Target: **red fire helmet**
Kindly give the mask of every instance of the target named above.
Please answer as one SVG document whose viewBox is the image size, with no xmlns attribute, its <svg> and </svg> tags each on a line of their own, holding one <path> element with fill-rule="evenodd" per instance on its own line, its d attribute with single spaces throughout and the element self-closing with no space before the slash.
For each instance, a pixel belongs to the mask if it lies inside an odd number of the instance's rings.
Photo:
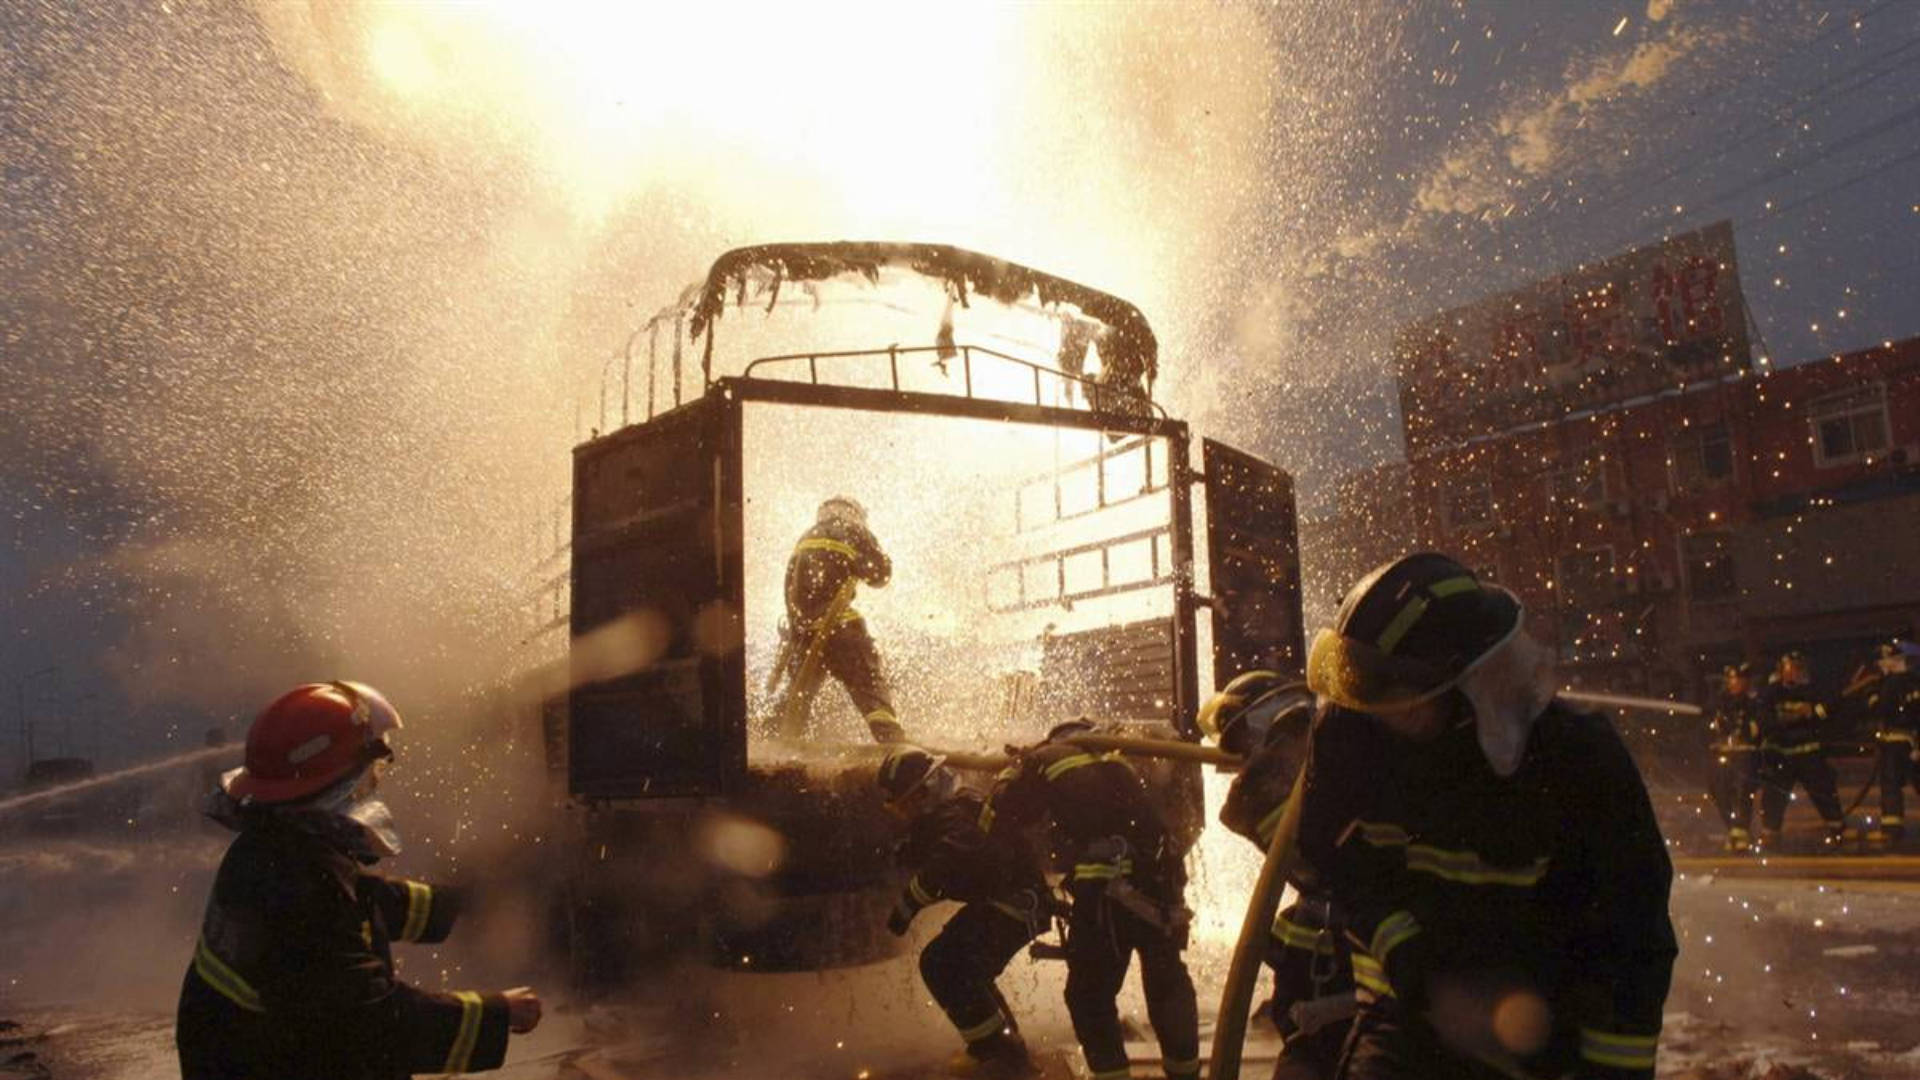
<svg viewBox="0 0 1920 1080">
<path fill-rule="evenodd" d="M 287 692 L 266 707 L 253 722 L 247 736 L 244 767 L 223 779 L 226 792 L 234 798 L 265 804 L 292 802 L 315 795 L 381 758 L 392 755 L 385 736 L 403 726 L 397 710 L 375 689 L 360 683 L 337 681 L 302 685 Z"/>
</svg>

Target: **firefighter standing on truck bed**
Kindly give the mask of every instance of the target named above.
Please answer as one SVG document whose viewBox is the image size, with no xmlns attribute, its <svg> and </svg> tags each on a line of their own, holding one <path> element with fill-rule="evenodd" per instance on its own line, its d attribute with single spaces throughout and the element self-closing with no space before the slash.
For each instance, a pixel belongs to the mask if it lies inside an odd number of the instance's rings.
<svg viewBox="0 0 1920 1080">
<path fill-rule="evenodd" d="M 1875 719 L 1882 812 L 1881 820 L 1868 838 L 1871 842 L 1885 844 L 1899 839 L 1905 834 L 1905 788 L 1910 782 L 1920 793 L 1920 769 L 1915 769 L 1915 758 L 1920 755 L 1920 681 L 1912 670 L 1911 645 L 1899 639 L 1880 645 L 1876 662 L 1880 679 L 1869 689 L 1868 710 Z"/>
<path fill-rule="evenodd" d="M 1762 847 L 1779 846 L 1786 809 L 1795 785 L 1804 787 L 1826 827 L 1825 843 L 1838 844 L 1847 832 L 1837 786 L 1837 777 L 1825 751 L 1828 711 L 1814 693 L 1808 660 L 1802 652 L 1790 651 L 1780 656 L 1774 672 L 1760 694 Z"/>
<path fill-rule="evenodd" d="M 1064 870 L 1072 902 L 1065 947 L 1067 968 L 1066 1005 L 1093 1080 L 1124 1080 L 1130 1072 L 1116 1001 L 1134 953 L 1138 952 L 1148 1012 L 1169 1080 L 1191 1080 L 1199 1075 L 1198 1015 L 1194 987 L 1183 958 L 1191 916 L 1184 904 L 1185 867 L 1161 813 L 1140 775 L 1120 755 L 1090 752 L 1063 740 L 1093 730 L 1084 720 L 1057 725 L 1040 745 L 1021 752 L 1000 775 L 981 813 L 981 823 L 991 845 L 1014 844 L 1029 826 L 1048 821 L 1054 858 Z"/>
<path fill-rule="evenodd" d="M 868 528 L 865 507 L 849 496 L 835 496 L 820 505 L 816 523 L 801 536 L 788 561 L 785 582 L 787 643 L 780 662 L 791 681 L 787 691 L 789 707 L 801 710 L 792 722 L 797 726 L 819 682 L 821 669 L 842 684 L 878 742 L 902 742 L 905 733 L 895 713 L 881 660 L 862 616 L 851 606 L 859 583 L 883 588 L 891 578 L 892 563 Z"/>
<path fill-rule="evenodd" d="M 1332 1080 L 1357 1007 L 1354 972 L 1341 921 L 1316 871 L 1297 859 L 1287 881 L 1298 891 L 1297 901 L 1275 914 L 1266 958 L 1275 975 L 1271 1017 L 1285 1044 L 1272 1073 L 1275 1080 Z M 1304 761 L 1312 715 L 1311 701 L 1275 671 L 1255 671 L 1238 676 L 1203 706 L 1197 719 L 1202 730 L 1245 761 L 1229 788 L 1219 817 L 1224 825 L 1249 840 L 1263 853 L 1269 849 Z"/>
<path fill-rule="evenodd" d="M 1751 822 L 1754 795 L 1759 783 L 1760 742 L 1759 705 L 1753 684 L 1751 663 L 1726 666 L 1709 723 L 1713 741 L 1710 749 L 1715 759 L 1710 793 L 1726 829 L 1725 848 L 1732 853 L 1752 850 Z"/>
<path fill-rule="evenodd" d="M 1323 872 L 1359 965 L 1364 960 L 1384 976 L 1380 986 L 1361 979 L 1359 1011 L 1341 1063 L 1341 1080 L 1487 1080 L 1499 1077 L 1651 1078 L 1676 944 L 1667 909 L 1672 868 L 1643 781 L 1617 734 L 1600 716 L 1577 713 L 1554 700 L 1551 654 L 1523 631 L 1519 600 L 1442 554 L 1418 553 L 1382 566 L 1360 580 L 1346 596 L 1334 627 L 1316 635 L 1308 660 L 1308 681 L 1322 701 L 1312 734 L 1299 823 L 1300 855 Z"/>
<path fill-rule="evenodd" d="M 540 1021 L 540 1000 L 528 987 L 493 993 L 423 991 L 396 979 L 391 942 L 440 942 L 451 929 L 461 898 L 444 888 L 372 873 L 366 866 L 399 850 L 385 805 L 370 798 L 384 762 L 393 755 L 386 737 L 401 726 L 398 713 L 376 690 L 358 683 L 335 682 L 300 686 L 270 703 L 249 729 L 244 766 L 223 776 L 209 815 L 239 833 L 221 862 L 179 1001 L 176 1038 L 184 1080 L 238 1080 L 270 1076 L 282 1080 L 392 1080 L 418 1073 L 458 1073 L 498 1068 L 510 1034 L 529 1032 Z"/>
<path fill-rule="evenodd" d="M 913 872 L 888 920 L 888 929 L 903 936 L 921 909 L 948 899 L 962 904 L 920 954 L 919 967 L 925 985 L 964 1040 L 965 1052 L 955 1061 L 955 1071 L 1000 1076 L 1022 1075 L 1033 1068 L 1016 1021 L 994 982 L 1011 959 L 1046 927 L 1051 913 L 1048 890 L 1038 859 L 1023 842 L 989 843 L 978 822 L 984 799 L 963 786 L 941 758 L 916 747 L 893 750 L 881 765 L 876 778 L 889 811 L 909 822 L 909 835 L 899 857 Z"/>
</svg>

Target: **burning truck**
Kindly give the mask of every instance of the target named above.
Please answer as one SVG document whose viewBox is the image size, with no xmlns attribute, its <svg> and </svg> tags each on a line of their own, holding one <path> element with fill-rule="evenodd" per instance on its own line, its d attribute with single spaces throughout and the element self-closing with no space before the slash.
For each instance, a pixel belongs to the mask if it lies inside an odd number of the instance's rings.
<svg viewBox="0 0 1920 1080">
<path fill-rule="evenodd" d="M 626 981 L 640 965 L 693 949 L 730 968 L 789 971 L 879 961 L 903 947 L 882 928 L 899 884 L 891 861 L 900 826 L 885 814 L 871 780 L 883 752 L 831 685 L 812 699 L 781 671 L 786 560 L 823 499 L 845 495 L 870 506 L 873 531 L 893 555 L 894 583 L 859 597 L 888 669 L 908 741 L 979 757 L 1038 738 L 1056 721 L 1083 716 L 1114 729 L 1193 741 L 1200 689 L 1251 667 L 1298 673 L 1303 653 L 1293 487 L 1286 472 L 1211 439 L 1199 439 L 1153 400 L 1159 344 L 1141 311 L 1120 297 L 1001 259 L 944 245 L 844 242 L 766 245 L 735 250 L 634 333 L 600 372 L 592 435 L 574 449 L 568 570 L 552 571 L 554 628 L 567 631 L 568 692 L 543 710 L 549 771 L 566 795 L 565 928 L 577 977 L 591 985 Z M 1203 824 L 1199 765 L 1155 762 L 1149 777 L 1190 844 Z"/>
</svg>

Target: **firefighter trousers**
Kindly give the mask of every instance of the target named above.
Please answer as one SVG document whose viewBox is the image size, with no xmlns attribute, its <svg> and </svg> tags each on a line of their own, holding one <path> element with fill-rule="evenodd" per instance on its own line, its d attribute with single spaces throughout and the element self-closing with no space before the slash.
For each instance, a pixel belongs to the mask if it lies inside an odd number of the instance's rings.
<svg viewBox="0 0 1920 1080">
<path fill-rule="evenodd" d="M 1753 796 L 1759 785 L 1760 752 L 1756 749 L 1719 747 L 1714 750 L 1716 757 L 1711 786 L 1711 796 L 1730 837 L 1744 839 L 1749 835 L 1753 808 Z"/>
<path fill-rule="evenodd" d="M 1037 925 L 989 902 L 971 902 L 954 914 L 921 953 L 918 966 L 924 983 L 971 1051 L 980 1057 L 1019 1029 L 994 982 L 1014 956 L 1034 938 Z"/>
<path fill-rule="evenodd" d="M 878 651 L 863 619 L 854 617 L 833 629 L 822 654 L 823 664 L 827 672 L 843 686 L 855 707 L 866 721 L 876 740 L 884 742 L 897 741 L 905 736 L 893 709 L 890 690 Z"/>
<path fill-rule="evenodd" d="M 1149 1019 L 1160 1047 L 1166 1074 L 1174 1080 L 1199 1076 L 1198 1014 L 1195 989 L 1181 953 L 1183 943 L 1170 939 L 1165 931 L 1107 899 L 1102 882 L 1074 882 L 1066 948 L 1067 978 L 1065 999 L 1074 1030 L 1094 1080 L 1124 1080 L 1130 1070 L 1117 1003 L 1133 954 L 1138 952 Z"/>
<path fill-rule="evenodd" d="M 1772 832 L 1781 828 L 1791 793 L 1796 785 L 1804 788 L 1823 821 L 1831 828 L 1843 827 L 1844 816 L 1838 792 L 1836 774 L 1823 749 L 1817 747 L 1798 753 L 1775 750 L 1764 751 L 1762 769 L 1762 824 Z"/>
<path fill-rule="evenodd" d="M 1881 795 L 1881 828 L 1904 830 L 1905 787 L 1910 783 L 1914 786 L 1916 793 L 1920 793 L 1920 769 L 1916 769 L 1913 757 L 1916 747 L 1916 737 L 1911 732 L 1881 732 L 1879 739 L 1879 766 L 1878 783 Z"/>
</svg>

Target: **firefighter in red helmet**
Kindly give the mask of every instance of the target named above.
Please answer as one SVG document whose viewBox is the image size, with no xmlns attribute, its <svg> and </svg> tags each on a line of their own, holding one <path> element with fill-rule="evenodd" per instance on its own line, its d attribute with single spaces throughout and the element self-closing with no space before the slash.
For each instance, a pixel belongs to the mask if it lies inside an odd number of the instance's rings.
<svg viewBox="0 0 1920 1080">
<path fill-rule="evenodd" d="M 333 682 L 302 685 L 277 698 L 252 722 L 242 767 L 226 774 L 211 797 L 209 816 L 238 833 L 221 862 L 181 992 L 175 1036 L 185 1080 L 251 1077 L 384 1080 L 420 1073 L 457 1073 L 496 1068 L 502 1063 L 509 1034 L 530 1032 L 540 1019 L 540 1000 L 529 987 L 489 993 L 424 991 L 396 979 L 391 943 L 443 941 L 460 907 L 460 895 L 448 889 L 374 873 L 367 867 L 400 848 L 386 805 L 371 796 L 392 750 L 387 737 L 402 725 L 398 712 L 380 693 L 361 683 Z"/>
</svg>

